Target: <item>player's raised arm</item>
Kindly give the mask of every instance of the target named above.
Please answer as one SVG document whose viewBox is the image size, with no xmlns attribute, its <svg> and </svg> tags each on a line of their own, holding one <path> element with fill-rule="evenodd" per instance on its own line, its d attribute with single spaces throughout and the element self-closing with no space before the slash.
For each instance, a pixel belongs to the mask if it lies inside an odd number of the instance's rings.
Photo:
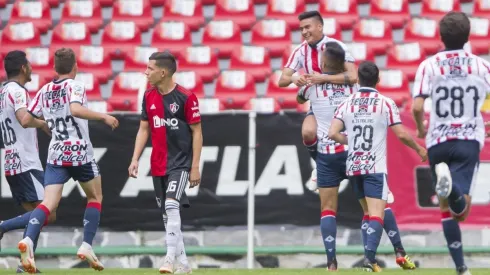
<svg viewBox="0 0 490 275">
<path fill-rule="evenodd" d="M 429 80 L 431 71 L 431 67 L 427 65 L 427 61 L 423 61 L 419 66 L 418 70 L 417 70 L 412 92 L 413 101 L 412 108 L 412 114 L 416 123 L 417 131 L 417 136 L 420 138 L 424 138 L 427 132 L 423 123 L 424 117 L 424 106 L 425 100 L 430 94 Z"/>
<path fill-rule="evenodd" d="M 202 149 L 203 141 L 201 122 L 201 117 L 199 109 L 199 104 L 197 98 L 193 93 L 187 99 L 184 107 L 185 109 L 185 116 L 186 120 L 190 127 L 192 132 L 192 161 L 189 182 L 190 180 L 190 188 L 194 187 L 200 184 L 200 158 Z"/>
<path fill-rule="evenodd" d="M 348 140 L 346 136 L 340 132 L 344 131 L 345 125 L 343 119 L 344 113 L 346 108 L 348 104 L 348 101 L 344 101 L 337 109 L 332 120 L 331 125 L 329 129 L 328 137 L 333 140 L 337 142 L 345 145 L 348 144 Z"/>
</svg>

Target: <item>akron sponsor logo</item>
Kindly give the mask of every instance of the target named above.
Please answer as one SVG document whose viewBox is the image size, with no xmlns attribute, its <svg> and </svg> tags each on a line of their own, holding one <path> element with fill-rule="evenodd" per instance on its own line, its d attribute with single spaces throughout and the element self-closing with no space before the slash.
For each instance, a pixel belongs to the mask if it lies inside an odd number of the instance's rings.
<svg viewBox="0 0 490 275">
<path fill-rule="evenodd" d="M 365 154 L 361 152 L 353 152 L 348 155 L 347 160 L 349 164 L 347 170 L 351 172 L 360 171 L 368 171 L 373 169 L 376 162 L 376 156 L 374 155 L 369 154 Z"/>
<path fill-rule="evenodd" d="M 432 135 L 432 136 L 436 137 L 443 136 L 461 136 L 465 137 L 470 136 L 475 134 L 476 128 L 476 124 L 442 124 L 434 128 Z"/>
<path fill-rule="evenodd" d="M 57 161 L 76 162 L 82 162 L 86 160 L 87 156 L 88 145 L 86 144 L 69 144 L 59 143 L 60 142 L 53 144 L 50 149 L 52 151 L 60 151 L 64 153 L 60 154 L 59 155 L 56 159 Z"/>
</svg>

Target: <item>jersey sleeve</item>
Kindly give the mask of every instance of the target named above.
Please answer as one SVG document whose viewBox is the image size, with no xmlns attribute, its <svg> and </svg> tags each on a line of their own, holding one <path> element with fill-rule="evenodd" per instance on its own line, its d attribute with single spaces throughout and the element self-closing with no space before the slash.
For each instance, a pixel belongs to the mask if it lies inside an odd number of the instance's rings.
<svg viewBox="0 0 490 275">
<path fill-rule="evenodd" d="M 388 98 L 385 101 L 385 107 L 386 107 L 385 111 L 386 115 L 387 123 L 388 126 L 393 126 L 401 123 L 400 113 L 398 108 L 394 101 Z"/>
<path fill-rule="evenodd" d="M 30 103 L 28 107 L 28 112 L 35 117 L 38 118 L 42 116 L 42 110 L 43 90 L 44 88 L 40 89 L 34 98 Z"/>
<path fill-rule="evenodd" d="M 14 111 L 16 112 L 18 110 L 22 108 L 27 108 L 28 97 L 27 92 L 23 89 L 16 89 L 12 91 L 10 91 L 8 96 L 13 98 Z"/>
<path fill-rule="evenodd" d="M 483 66 L 481 67 L 483 68 L 482 73 L 482 78 L 484 79 L 486 87 L 486 93 L 487 95 L 490 94 L 490 63 L 485 60 L 481 58 L 477 59 L 482 63 Z"/>
<path fill-rule="evenodd" d="M 304 67 L 303 63 L 304 57 L 304 53 L 302 53 L 301 49 L 303 46 L 303 44 L 302 44 L 297 47 L 294 50 L 291 54 L 285 66 L 283 67 L 287 68 L 297 71 Z"/>
<path fill-rule="evenodd" d="M 70 103 L 79 103 L 83 105 L 83 104 L 85 101 L 86 92 L 85 89 L 84 84 L 80 82 L 75 82 L 75 81 L 71 84 Z"/>
<path fill-rule="evenodd" d="M 143 96 L 143 98 L 141 108 L 141 120 L 146 121 L 148 121 L 148 116 L 146 108 L 146 92 Z"/>
<path fill-rule="evenodd" d="M 430 87 L 429 83 L 430 69 L 428 65 L 428 60 L 424 60 L 419 66 L 416 73 L 415 80 L 413 86 L 412 94 L 412 98 L 421 97 L 422 97 L 426 98 L 430 96 Z"/>
<path fill-rule="evenodd" d="M 184 110 L 185 118 L 188 124 L 195 124 L 201 122 L 201 117 L 199 109 L 199 103 L 197 98 L 195 94 L 191 94 L 187 99 L 185 104 L 184 106 Z"/>
</svg>

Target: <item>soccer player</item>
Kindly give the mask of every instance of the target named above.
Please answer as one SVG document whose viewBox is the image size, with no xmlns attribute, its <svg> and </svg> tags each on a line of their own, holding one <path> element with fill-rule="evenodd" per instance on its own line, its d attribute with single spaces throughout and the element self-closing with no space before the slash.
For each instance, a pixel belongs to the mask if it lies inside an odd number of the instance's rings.
<svg viewBox="0 0 490 275">
<path fill-rule="evenodd" d="M 300 23 L 300 30 L 304 41 L 297 47 L 293 51 L 284 67 L 278 84 L 281 87 L 286 87 L 293 83 L 299 87 L 305 86 L 307 84 L 320 84 L 333 83 L 342 85 L 347 84 L 353 84 L 357 83 L 357 72 L 352 55 L 348 53 L 346 47 L 342 42 L 324 35 L 323 32 L 323 19 L 321 15 L 318 11 L 309 11 L 303 13 L 298 16 Z M 329 42 L 334 42 L 339 43 L 346 52 L 344 66 L 344 70 L 334 75 L 321 74 L 321 60 L 322 52 L 325 48 L 325 44 Z M 307 114 L 302 127 L 302 131 L 303 143 L 307 148 L 312 158 L 316 160 L 317 150 L 317 125 L 311 109 Z M 292 74 L 303 68 L 307 71 L 305 75 L 297 76 Z"/>
<path fill-rule="evenodd" d="M 22 124 L 32 127 L 37 118 L 43 116 L 52 134 L 52 138 L 48 150 L 48 156 L 44 178 L 45 188 L 45 198 L 31 214 L 25 238 L 18 243 L 22 264 L 29 273 L 33 273 L 36 269 L 33 248 L 33 240 L 36 240 L 43 225 L 52 211 L 57 208 L 62 195 L 63 185 L 71 178 L 79 182 L 86 195 L 88 203 L 83 220 L 84 230 L 83 242 L 77 253 L 78 257 L 83 260 L 87 260 L 92 268 L 96 270 L 104 270 L 103 266 L 96 256 L 92 248 L 92 242 L 98 228 L 100 217 L 102 198 L 101 178 L 98 166 L 94 159 L 93 148 L 89 137 L 88 120 L 101 120 L 114 130 L 118 125 L 117 119 L 109 115 L 88 110 L 84 84 L 74 80 L 77 72 L 77 66 L 75 54 L 71 49 L 63 48 L 56 51 L 54 55 L 54 67 L 59 78 L 43 86 L 29 105 L 27 114 L 22 119 Z"/>
<path fill-rule="evenodd" d="M 406 145 L 415 150 L 424 162 L 427 157 L 427 151 L 413 140 L 401 124 L 398 108 L 391 99 L 380 94 L 375 88 L 379 80 L 379 70 L 373 62 L 365 61 L 359 67 L 358 73 L 360 86 L 359 91 L 352 95 L 338 107 L 331 125 L 328 137 L 342 144 L 349 144 L 346 166 L 347 175 L 363 206 L 369 212 L 369 226 L 367 230 L 367 245 L 365 252 L 364 267 L 368 270 L 374 272 L 382 272 L 375 259 L 377 248 L 379 244 L 383 230 L 383 222 L 387 197 L 388 187 L 386 178 L 387 174 L 386 159 L 386 142 L 387 128 L 390 127 L 399 139 Z M 347 137 L 341 132 L 345 129 Z"/>
<path fill-rule="evenodd" d="M 134 153 L 128 170 L 130 177 L 136 177 L 138 172 L 138 161 L 150 135 L 152 140 L 151 171 L 156 194 L 157 202 L 161 202 L 166 232 L 167 251 L 163 266 L 159 269 L 160 273 L 190 274 L 192 271 L 187 261 L 181 228 L 180 205 L 186 208 L 190 206 L 184 190 L 190 178 L 190 188 L 200 185 L 200 172 L 199 167 L 203 140 L 198 100 L 194 94 L 174 82 L 172 77 L 177 68 L 176 61 L 173 55 L 168 52 L 156 52 L 151 55 L 145 72 L 148 82 L 153 86 L 145 92 L 142 104 L 140 127 L 136 137 Z M 175 260 L 179 261 L 174 270 Z"/>
<path fill-rule="evenodd" d="M 448 248 L 456 267 L 458 274 L 470 275 L 464 261 L 461 233 L 459 222 L 465 220 L 471 208 L 471 191 L 478 171 L 480 150 L 484 147 L 485 129 L 480 110 L 487 94 L 490 90 L 490 63 L 481 58 L 463 50 L 463 46 L 468 40 L 470 32 L 470 22 L 467 16 L 461 12 L 449 12 L 439 22 L 440 37 L 445 46 L 445 50 L 423 61 L 418 68 L 413 88 L 412 95 L 414 99 L 412 112 L 417 125 L 418 136 L 426 139 L 433 182 L 439 202 L 442 218 L 442 225 Z M 430 125 L 427 133 L 424 123 L 424 103 L 426 98 L 431 98 Z"/>
</svg>

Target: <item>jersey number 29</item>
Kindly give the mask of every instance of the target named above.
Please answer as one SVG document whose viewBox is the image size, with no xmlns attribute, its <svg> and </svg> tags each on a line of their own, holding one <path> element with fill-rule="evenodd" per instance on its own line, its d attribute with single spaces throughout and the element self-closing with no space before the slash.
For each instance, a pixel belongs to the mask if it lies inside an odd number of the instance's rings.
<svg viewBox="0 0 490 275">
<path fill-rule="evenodd" d="M 354 140 L 354 144 L 353 149 L 356 150 L 362 149 L 364 151 L 369 151 L 372 149 L 373 141 L 373 127 L 370 125 L 361 126 L 356 124 L 353 128 L 354 134 L 355 132 Z M 361 142 L 357 142 L 359 138 L 362 138 Z"/>
</svg>

